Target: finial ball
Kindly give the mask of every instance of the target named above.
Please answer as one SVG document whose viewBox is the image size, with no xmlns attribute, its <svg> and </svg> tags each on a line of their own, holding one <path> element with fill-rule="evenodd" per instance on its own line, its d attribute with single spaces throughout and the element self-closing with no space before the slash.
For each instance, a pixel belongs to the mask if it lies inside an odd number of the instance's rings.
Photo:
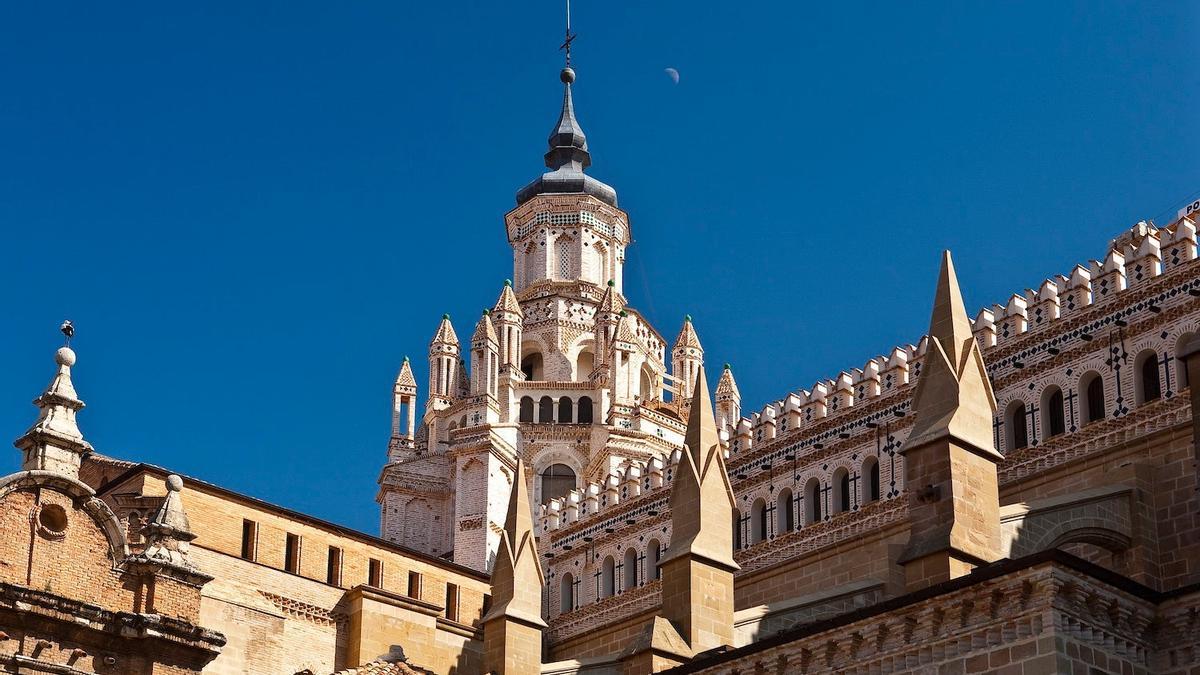
<svg viewBox="0 0 1200 675">
<path fill-rule="evenodd" d="M 565 84 L 570 84 L 574 82 L 576 78 L 576 73 L 571 67 L 564 67 L 560 73 L 560 80 Z"/>
<path fill-rule="evenodd" d="M 76 363 L 76 355 L 74 351 L 68 347 L 65 346 L 58 349 L 55 356 L 55 360 L 58 365 L 70 367 Z"/>
<path fill-rule="evenodd" d="M 178 492 L 182 490 L 183 484 L 183 480 L 179 475 L 171 474 L 166 479 L 166 486 L 169 491 Z"/>
</svg>

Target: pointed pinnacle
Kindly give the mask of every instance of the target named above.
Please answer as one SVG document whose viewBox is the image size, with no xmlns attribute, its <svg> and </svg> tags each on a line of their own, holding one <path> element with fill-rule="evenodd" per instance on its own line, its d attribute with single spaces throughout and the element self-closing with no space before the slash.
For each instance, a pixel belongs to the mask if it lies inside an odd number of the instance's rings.
<svg viewBox="0 0 1200 675">
<path fill-rule="evenodd" d="M 525 464 L 519 457 L 514 475 L 513 487 L 511 491 L 504 528 L 507 532 L 512 546 L 518 547 L 522 544 L 525 533 L 532 534 L 533 528 L 529 495 L 525 477 Z"/>
<path fill-rule="evenodd" d="M 719 444 L 718 432 L 713 407 L 703 366 L 701 366 L 697 373 L 685 437 L 685 443 L 701 476 L 705 470 L 704 462 L 710 448 Z"/>
<path fill-rule="evenodd" d="M 955 369 L 961 370 L 964 346 L 973 336 L 955 271 L 950 251 L 945 250 L 943 256 L 929 331 L 930 338 L 938 339 Z"/>
</svg>

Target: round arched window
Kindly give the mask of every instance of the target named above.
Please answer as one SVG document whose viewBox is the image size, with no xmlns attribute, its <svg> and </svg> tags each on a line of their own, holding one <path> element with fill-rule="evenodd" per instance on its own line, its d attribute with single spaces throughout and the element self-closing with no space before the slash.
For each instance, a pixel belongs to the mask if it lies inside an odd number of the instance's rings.
<svg viewBox="0 0 1200 675">
<path fill-rule="evenodd" d="M 576 475 L 570 467 L 564 464 L 552 464 L 542 471 L 540 475 L 541 485 L 541 500 L 543 504 L 549 500 L 566 496 L 570 491 L 576 487 Z"/>
</svg>

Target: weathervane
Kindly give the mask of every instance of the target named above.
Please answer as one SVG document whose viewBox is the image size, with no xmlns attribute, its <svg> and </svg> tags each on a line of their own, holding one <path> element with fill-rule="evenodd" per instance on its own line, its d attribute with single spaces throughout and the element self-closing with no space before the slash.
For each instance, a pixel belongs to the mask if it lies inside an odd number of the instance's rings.
<svg viewBox="0 0 1200 675">
<path fill-rule="evenodd" d="M 565 52 L 565 66 L 569 69 L 571 60 L 571 55 L 570 51 L 572 43 L 577 36 L 571 32 L 570 21 L 570 0 L 565 0 L 566 4 L 566 27 L 564 43 L 559 48 Z"/>
</svg>

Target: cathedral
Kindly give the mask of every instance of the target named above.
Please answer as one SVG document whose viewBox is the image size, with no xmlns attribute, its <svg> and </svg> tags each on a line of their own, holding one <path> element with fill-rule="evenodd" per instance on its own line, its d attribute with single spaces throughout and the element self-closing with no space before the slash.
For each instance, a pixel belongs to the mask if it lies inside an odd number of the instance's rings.
<svg viewBox="0 0 1200 675">
<path fill-rule="evenodd" d="M 1195 222 L 1185 210 L 1164 226 L 1142 221 L 1080 256 L 1098 255 L 969 315 L 950 254 L 930 262 L 929 333 L 771 401 L 742 404 L 732 365 L 707 363 L 699 331 L 688 318 L 661 334 L 624 294 L 623 267 L 632 227 L 614 189 L 588 172 L 592 156 L 574 104 L 575 70 L 560 73 L 563 104 L 549 136 L 545 172 L 521 188 L 503 221 L 514 264 L 491 309 L 472 319 L 466 343 L 444 314 L 428 346 L 429 378 L 422 388 L 406 358 L 393 385 L 390 433 L 378 482 L 379 534 L 362 533 L 91 445 L 83 431 L 72 347 L 55 352 L 51 382 L 37 398 L 35 423 L 16 440 L 23 467 L 0 483 L 0 673 L 294 675 L 431 673 L 527 675 L 878 673 L 1200 673 L 1200 424 L 1191 413 L 1200 400 L 1189 382 L 1200 376 L 1200 281 Z"/>
</svg>

